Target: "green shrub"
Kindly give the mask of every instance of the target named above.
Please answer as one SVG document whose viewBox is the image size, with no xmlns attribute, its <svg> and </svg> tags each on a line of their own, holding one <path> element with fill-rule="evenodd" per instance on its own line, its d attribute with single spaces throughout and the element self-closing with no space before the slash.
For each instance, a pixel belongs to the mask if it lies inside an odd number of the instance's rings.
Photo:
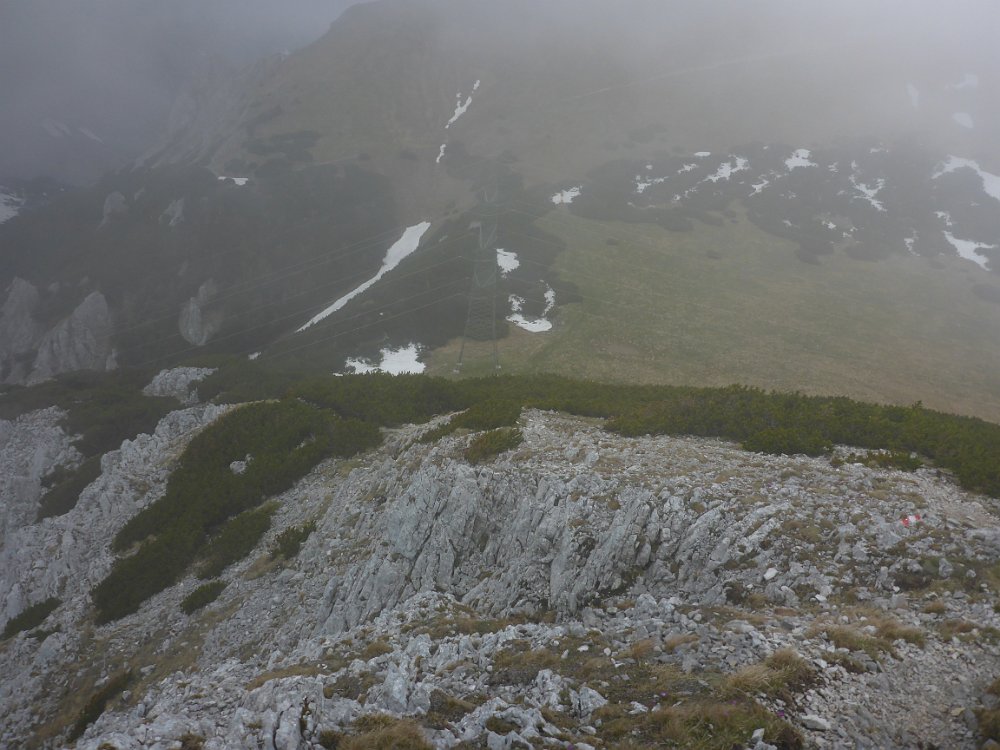
<svg viewBox="0 0 1000 750">
<path fill-rule="evenodd" d="M 510 399 L 489 399 L 474 404 L 465 411 L 452 418 L 448 423 L 428 432 L 421 437 L 421 442 L 434 442 L 460 428 L 470 429 L 476 431 L 491 430 L 507 426 L 513 426 L 520 417 L 521 405 L 518 401 Z"/>
<path fill-rule="evenodd" d="M 279 534 L 275 542 L 275 546 L 272 552 L 272 558 L 278 558 L 291 559 L 297 556 L 304 542 L 316 529 L 316 522 L 309 522 L 300 526 L 290 527 Z"/>
<path fill-rule="evenodd" d="M 198 576 L 204 579 L 217 577 L 230 565 L 246 557 L 257 545 L 260 539 L 270 528 L 272 516 L 277 509 L 276 504 L 270 503 L 258 509 L 244 512 L 227 522 L 220 533 L 208 541 L 204 562 L 198 571 Z"/>
<path fill-rule="evenodd" d="M 82 736 L 87 727 L 99 718 L 111 700 L 125 691 L 132 678 L 131 670 L 126 670 L 109 679 L 99 690 L 92 695 L 78 716 L 68 738 L 70 742 L 74 742 Z"/>
<path fill-rule="evenodd" d="M 779 455 L 788 455 L 803 454 L 809 456 L 820 456 L 831 450 L 832 445 L 817 432 L 793 428 L 770 428 L 756 433 L 748 438 L 743 442 L 743 448 L 749 451 Z"/>
<path fill-rule="evenodd" d="M 25 609 L 19 614 L 8 621 L 0 638 L 0 640 L 5 640 L 21 632 L 38 628 L 62 602 L 57 598 L 52 597 Z"/>
<path fill-rule="evenodd" d="M 183 599 L 180 606 L 182 610 L 185 614 L 189 615 L 215 601 L 221 593 L 226 587 L 227 583 L 220 581 L 214 581 L 202 585 L 195 589 Z"/>
<path fill-rule="evenodd" d="M 472 464 L 482 463 L 493 459 L 502 453 L 518 447 L 523 441 L 523 433 L 517 428 L 502 428 L 485 432 L 475 437 L 465 451 L 464 455 L 467 461 Z"/>
<path fill-rule="evenodd" d="M 382 436 L 376 425 L 351 419 L 341 419 L 314 406 L 293 400 L 248 405 L 231 412 L 197 435 L 189 444 L 169 480 L 165 495 L 127 522 L 114 539 L 113 548 L 122 553 L 138 542 L 140 546 L 133 555 L 118 560 L 107 577 L 91 591 L 98 612 L 98 622 L 105 623 L 136 611 L 144 600 L 176 583 L 210 538 L 221 530 L 231 518 L 261 505 L 268 497 L 284 492 L 328 455 L 349 456 L 379 444 Z M 244 521 L 225 539 L 231 554 L 261 518 Z M 229 464 L 249 454 L 254 457 L 243 474 L 233 474 Z"/>
<path fill-rule="evenodd" d="M 40 500 L 40 505 L 37 515 L 37 520 L 64 515 L 75 507 L 83 490 L 100 476 L 101 470 L 101 461 L 99 456 L 94 456 L 84 462 L 74 470 L 67 472 L 60 472 L 59 479 Z"/>
</svg>

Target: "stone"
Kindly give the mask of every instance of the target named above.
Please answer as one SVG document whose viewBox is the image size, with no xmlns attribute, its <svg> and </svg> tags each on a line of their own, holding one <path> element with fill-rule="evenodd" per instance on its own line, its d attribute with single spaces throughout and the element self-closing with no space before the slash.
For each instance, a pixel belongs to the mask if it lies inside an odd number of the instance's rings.
<svg viewBox="0 0 1000 750">
<path fill-rule="evenodd" d="M 830 722 L 816 715 L 809 714 L 801 717 L 800 722 L 806 728 L 815 731 L 828 731 L 832 728 Z"/>
</svg>

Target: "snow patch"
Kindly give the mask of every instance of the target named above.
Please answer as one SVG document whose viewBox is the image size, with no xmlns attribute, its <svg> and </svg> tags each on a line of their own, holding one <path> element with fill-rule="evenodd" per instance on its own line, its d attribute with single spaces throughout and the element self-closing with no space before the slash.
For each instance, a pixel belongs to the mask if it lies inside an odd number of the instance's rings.
<svg viewBox="0 0 1000 750">
<path fill-rule="evenodd" d="M 41 126 L 50 137 L 57 139 L 63 138 L 72 134 L 70 129 L 66 124 L 50 118 L 47 118 L 41 121 Z"/>
<path fill-rule="evenodd" d="M 735 157 L 735 162 L 728 161 L 720 165 L 716 173 L 707 177 L 705 181 L 718 182 L 721 180 L 729 180 L 732 175 L 741 171 L 745 171 L 748 167 L 749 163 L 747 159 L 740 157 Z"/>
<path fill-rule="evenodd" d="M 430 222 L 424 222 L 417 225 L 407 228 L 400 239 L 388 249 L 380 269 L 376 275 L 336 301 L 317 315 L 295 332 L 301 332 L 325 319 L 343 307 L 352 299 L 366 291 L 388 273 L 397 267 L 401 262 L 418 248 L 420 241 L 430 226 Z"/>
<path fill-rule="evenodd" d="M 22 202 L 19 197 L 5 191 L 4 189 L 0 188 L 0 224 L 1 224 L 13 218 L 19 214 Z"/>
<path fill-rule="evenodd" d="M 913 84 L 911 83 L 907 85 L 907 92 L 913 108 L 919 108 L 920 100 L 920 90 Z"/>
<path fill-rule="evenodd" d="M 800 167 L 814 167 L 819 165 L 810 160 L 811 152 L 809 149 L 799 149 L 795 151 L 791 157 L 785 160 L 785 164 L 790 171 Z"/>
<path fill-rule="evenodd" d="M 958 112 L 953 115 L 953 120 L 962 127 L 968 129 L 973 129 L 975 125 L 974 121 L 970 114 L 963 112 Z"/>
<path fill-rule="evenodd" d="M 943 175 L 959 169 L 966 168 L 974 170 L 980 177 L 983 183 L 983 188 L 985 192 L 996 200 L 1000 201 L 1000 176 L 984 171 L 977 162 L 969 159 L 954 156 L 950 156 L 948 161 L 934 176 L 935 180 Z"/>
<path fill-rule="evenodd" d="M 474 93 L 478 91 L 481 83 L 478 79 L 474 84 L 472 93 L 462 102 L 462 94 L 460 90 L 456 95 L 456 106 L 455 111 L 452 117 L 445 126 L 447 130 L 466 113 L 471 105 Z"/>
<path fill-rule="evenodd" d="M 761 182 L 752 185 L 753 191 L 750 195 L 752 196 L 761 193 L 771 182 L 765 177 L 763 176 L 760 178 Z"/>
<path fill-rule="evenodd" d="M 546 285 L 547 289 L 544 295 L 546 303 L 542 316 L 536 319 L 529 319 L 521 314 L 525 299 L 516 295 L 510 295 L 509 300 L 512 314 L 506 317 L 508 321 L 529 332 L 538 333 L 550 331 L 553 326 L 546 316 L 551 312 L 555 305 L 555 292 L 550 286 Z"/>
<path fill-rule="evenodd" d="M 256 361 L 261 356 L 261 352 L 256 352 L 248 355 L 248 360 L 251 361 Z"/>
<path fill-rule="evenodd" d="M 347 371 L 355 374 L 384 373 L 393 375 L 410 374 L 418 374 L 424 372 L 426 365 L 419 361 L 420 349 L 419 344 L 411 344 L 397 348 L 387 347 L 380 350 L 380 361 L 376 364 L 370 360 L 358 358 L 348 358 L 345 367 Z"/>
<path fill-rule="evenodd" d="M 869 203 L 879 211 L 884 212 L 886 211 L 884 204 L 876 198 L 877 194 L 885 187 L 885 180 L 879 177 L 874 186 L 859 182 L 856 176 L 852 175 L 850 179 L 853 187 L 861 193 Z"/>
<path fill-rule="evenodd" d="M 984 256 L 980 255 L 978 251 L 981 249 L 992 249 L 998 247 L 995 245 L 988 245 L 973 241 L 961 239 L 956 237 L 950 232 L 944 232 L 945 236 L 948 241 L 956 250 L 961 257 L 975 263 L 984 269 L 988 268 L 988 259 Z"/>
<path fill-rule="evenodd" d="M 164 211 L 161 215 L 160 219 L 161 223 L 166 221 L 169 227 L 173 228 L 183 222 L 184 218 L 185 199 L 183 197 L 173 201 Z"/>
<path fill-rule="evenodd" d="M 564 191 L 562 191 L 554 195 L 551 199 L 554 204 L 571 204 L 575 198 L 579 197 L 583 187 L 575 187 Z"/>
<path fill-rule="evenodd" d="M 87 128 L 79 128 L 79 132 L 86 137 L 100 144 L 104 144 L 104 141 L 92 131 Z"/>
<path fill-rule="evenodd" d="M 980 80 L 978 75 L 971 73 L 965 73 L 960 81 L 956 84 L 951 84 L 946 87 L 950 90 L 978 89 Z"/>
<path fill-rule="evenodd" d="M 908 251 L 912 255 L 917 255 L 914 249 L 914 247 L 917 237 L 916 233 L 911 236 L 906 238 L 904 241 Z"/>
<path fill-rule="evenodd" d="M 694 164 L 685 164 L 678 170 L 678 174 L 689 172 L 697 168 L 698 165 Z"/>
<path fill-rule="evenodd" d="M 698 152 L 694 153 L 694 156 L 698 158 L 706 158 L 711 156 L 711 152 L 705 151 L 700 151 L 702 152 Z"/>
<path fill-rule="evenodd" d="M 249 180 L 249 177 L 241 177 L 219 176 L 218 178 L 220 181 L 231 180 L 238 186 L 242 187 L 246 185 Z"/>
<path fill-rule="evenodd" d="M 520 264 L 516 253 L 497 248 L 497 262 L 501 270 L 502 277 L 506 278 L 510 273 L 519 268 Z"/>
<path fill-rule="evenodd" d="M 446 152 L 447 144 L 442 144 L 438 155 L 436 159 L 436 164 L 440 164 L 444 157 Z"/>
</svg>

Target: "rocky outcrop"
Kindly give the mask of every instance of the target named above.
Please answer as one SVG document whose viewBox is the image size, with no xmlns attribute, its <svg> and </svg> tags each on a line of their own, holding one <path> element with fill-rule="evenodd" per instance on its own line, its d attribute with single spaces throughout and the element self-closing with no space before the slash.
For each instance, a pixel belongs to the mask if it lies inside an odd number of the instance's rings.
<svg viewBox="0 0 1000 750">
<path fill-rule="evenodd" d="M 10 716 L 5 742 L 31 735 L 33 714 L 52 716 L 63 692 L 82 689 L 66 673 L 109 676 L 128 663 L 137 673 L 125 699 L 114 699 L 78 747 L 157 748 L 198 736 L 207 748 L 319 748 L 322 732 L 346 731 L 359 716 L 378 713 L 418 717 L 433 745 L 606 747 L 602 716 L 636 717 L 667 709 L 707 675 L 722 675 L 758 664 L 779 649 L 793 649 L 815 670 L 817 682 L 795 694 L 759 699 L 802 730 L 810 747 L 897 747 L 920 740 L 951 748 L 975 748 L 973 707 L 1000 668 L 1000 649 L 992 638 L 959 638 L 957 634 L 1000 632 L 995 592 L 977 583 L 999 560 L 1000 519 L 992 505 L 926 470 L 904 473 L 816 459 L 754 455 L 722 441 L 661 437 L 626 439 L 609 435 L 591 421 L 535 411 L 522 414 L 523 446 L 486 466 L 468 466 L 461 454 L 470 437 L 453 435 L 432 446 L 418 442 L 425 427 L 398 430 L 362 461 L 326 461 L 283 496 L 259 552 L 225 571 L 226 589 L 209 609 L 187 617 L 178 605 L 200 582 L 190 577 L 148 601 L 135 615 L 88 633 L 88 590 L 112 563 L 107 544 L 118 525 L 161 492 L 172 461 L 191 434 L 219 412 L 211 406 L 185 410 L 165 418 L 153 437 L 142 437 L 104 458 L 102 475 L 71 514 L 20 530 L 5 547 L 0 569 L 11 570 L 27 602 L 58 594 L 66 602 L 47 625 L 62 629 L 38 642 L 22 634 L 0 653 L 0 697 Z M 317 525 L 296 559 L 284 565 L 268 561 L 267 550 L 281 531 L 313 520 Z M 622 685 L 647 680 L 651 664 L 677 678 L 681 693 L 627 692 Z M 441 722 L 442 694 L 464 700 L 453 717 Z M 767 750 L 764 733 L 746 732 L 744 746 Z M 831 628 L 849 628 L 856 641 L 844 641 Z M 882 646 L 865 651 L 865 637 Z"/>
<path fill-rule="evenodd" d="M 27 379 L 28 384 L 40 382 L 63 372 L 78 370 L 110 371 L 117 368 L 116 357 L 112 342 L 113 329 L 111 312 L 104 296 L 99 292 L 93 292 L 85 298 L 69 317 L 62 321 L 42 337 L 38 344 L 38 349 L 31 372 Z"/>
<path fill-rule="evenodd" d="M 205 309 L 217 293 L 217 286 L 213 280 L 208 280 L 199 287 L 198 293 L 182 306 L 179 318 L 179 330 L 184 340 L 195 346 L 204 346 L 221 327 L 221 316 L 217 313 L 209 312 Z"/>
<path fill-rule="evenodd" d="M 186 406 L 194 405 L 199 401 L 194 385 L 216 371 L 211 368 L 180 367 L 161 371 L 153 379 L 143 390 L 144 395 L 159 397 L 173 397 Z"/>
<path fill-rule="evenodd" d="M 38 511 L 38 502 L 42 492 L 42 480 L 57 466 L 69 467 L 76 464 L 81 457 L 61 425 L 65 413 L 56 407 L 26 414 L 13 421 L 0 420 L 0 546 L 18 529 L 34 521 Z M 20 603 L 16 600 L 9 608 L 0 594 L 0 620 L 21 610 Z M 0 577 L 5 580 L 10 570 L 0 567 Z"/>
<path fill-rule="evenodd" d="M 0 312 L 0 367 L 5 383 L 21 383 L 26 375 L 25 357 L 30 355 L 44 332 L 42 326 L 34 317 L 40 298 L 38 290 L 31 283 L 16 277 L 8 287 L 6 298 Z"/>
</svg>

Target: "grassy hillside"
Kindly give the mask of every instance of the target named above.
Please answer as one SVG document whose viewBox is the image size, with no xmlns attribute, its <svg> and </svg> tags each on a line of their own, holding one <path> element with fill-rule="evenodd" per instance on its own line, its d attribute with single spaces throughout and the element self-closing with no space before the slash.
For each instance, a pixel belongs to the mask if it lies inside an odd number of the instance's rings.
<svg viewBox="0 0 1000 750">
<path fill-rule="evenodd" d="M 552 269 L 579 289 L 581 302 L 559 307 L 552 332 L 533 334 L 511 327 L 511 335 L 498 344 L 504 372 L 552 372 L 618 382 L 720 385 L 739 382 L 770 388 L 839 395 L 902 404 L 918 401 L 943 410 L 1000 419 L 1000 305 L 978 299 L 970 290 L 984 275 L 959 258 L 930 260 L 899 256 L 875 263 L 858 262 L 839 252 L 814 265 L 796 260 L 794 243 L 763 233 L 738 212 L 719 227 L 698 223 L 692 232 L 669 232 L 656 226 L 589 221 L 557 208 L 534 225 L 565 243 L 566 250 L 556 258 Z M 457 359 L 459 341 L 454 341 L 431 355 L 428 372 L 449 375 Z"/>
</svg>

